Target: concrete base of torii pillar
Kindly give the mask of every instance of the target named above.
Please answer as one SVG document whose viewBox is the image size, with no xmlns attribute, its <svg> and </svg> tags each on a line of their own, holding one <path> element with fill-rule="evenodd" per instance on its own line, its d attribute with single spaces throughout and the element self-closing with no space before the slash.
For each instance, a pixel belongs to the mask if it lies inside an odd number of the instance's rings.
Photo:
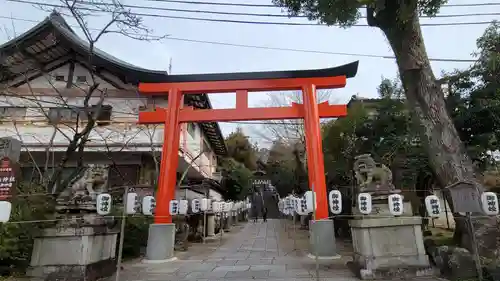
<svg viewBox="0 0 500 281">
<path fill-rule="evenodd" d="M 316 257 L 320 260 L 328 260 L 339 259 L 340 255 L 337 254 L 335 234 L 333 221 L 329 219 L 323 220 L 316 220 L 318 221 L 310 220 L 309 223 L 310 240 L 309 243 L 309 252 L 308 256 L 315 259 Z"/>
<path fill-rule="evenodd" d="M 167 223 L 165 224 L 150 224 L 147 244 L 146 257 L 143 261 L 143 263 L 160 263 L 172 261 L 176 259 L 174 255 L 175 235 L 175 223 Z"/>
</svg>

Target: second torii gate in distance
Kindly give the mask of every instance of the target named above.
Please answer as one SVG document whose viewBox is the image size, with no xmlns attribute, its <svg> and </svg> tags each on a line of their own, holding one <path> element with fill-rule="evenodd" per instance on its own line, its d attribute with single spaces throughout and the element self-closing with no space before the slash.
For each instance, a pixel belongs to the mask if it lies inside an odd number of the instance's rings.
<svg viewBox="0 0 500 281">
<path fill-rule="evenodd" d="M 304 119 L 308 170 L 309 186 L 314 186 L 317 201 L 316 220 L 328 218 L 328 202 L 324 168 L 320 122 L 320 118 L 345 117 L 347 113 L 347 105 L 331 105 L 327 102 L 317 104 L 316 89 L 329 89 L 345 87 L 347 78 L 355 77 L 358 67 L 358 61 L 342 66 L 324 69 L 312 70 L 235 73 L 212 74 L 176 75 L 166 76 L 166 81 L 161 83 L 139 83 L 139 90 L 141 94 L 154 95 L 163 95 L 168 97 L 168 103 L 167 108 L 157 108 L 151 112 L 139 112 L 139 124 L 164 124 L 164 141 L 161 157 L 160 172 L 156 197 L 155 224 L 172 224 L 172 219 L 169 213 L 169 202 L 175 198 L 176 178 L 176 173 L 178 166 L 178 153 L 180 138 L 180 124 L 184 122 L 237 121 L 290 119 Z M 248 92 L 265 91 L 284 91 L 286 90 L 301 90 L 303 94 L 303 104 L 294 104 L 288 107 L 274 107 L 248 108 Z M 236 107 L 231 109 L 195 109 L 191 107 L 183 107 L 183 95 L 216 93 L 220 94 L 236 92 Z M 149 244 L 159 242 L 154 233 L 155 229 L 151 228 L 148 243 L 148 252 L 158 252 L 157 246 Z M 148 253 L 148 259 L 163 259 L 168 257 L 160 257 L 171 254 Z"/>
</svg>

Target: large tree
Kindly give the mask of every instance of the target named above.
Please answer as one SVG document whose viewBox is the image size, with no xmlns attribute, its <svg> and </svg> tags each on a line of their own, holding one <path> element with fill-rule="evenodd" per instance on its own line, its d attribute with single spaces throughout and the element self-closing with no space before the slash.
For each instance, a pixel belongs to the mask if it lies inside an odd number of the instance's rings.
<svg viewBox="0 0 500 281">
<path fill-rule="evenodd" d="M 283 197 L 293 193 L 297 194 L 301 194 L 308 190 L 308 176 L 305 167 L 304 161 L 302 161 L 303 155 L 305 152 L 301 141 L 289 142 L 282 140 L 275 140 L 270 149 L 266 165 L 266 171 L 280 196 Z"/>
<path fill-rule="evenodd" d="M 228 156 L 241 163 L 247 168 L 253 171 L 257 169 L 257 160 L 256 149 L 251 143 L 248 138 L 243 131 L 239 126 L 236 130 L 228 135 L 225 140 L 228 150 Z"/>
<path fill-rule="evenodd" d="M 219 170 L 223 171 L 224 177 L 223 184 L 228 191 L 227 198 L 225 199 L 234 200 L 241 200 L 248 194 L 253 176 L 252 172 L 257 169 L 257 161 L 256 148 L 250 142 L 248 138 L 239 126 L 236 130 L 228 135 L 225 140 L 228 151 L 228 156 L 219 162 Z"/>
<path fill-rule="evenodd" d="M 318 20 L 329 25 L 336 24 L 347 27 L 353 25 L 360 17 L 362 8 L 366 11 L 367 21 L 370 26 L 380 29 L 384 34 L 394 52 L 406 98 L 414 115 L 419 122 L 420 134 L 422 141 L 426 145 L 430 164 L 437 177 L 444 187 L 460 181 L 473 182 L 480 190 L 484 190 L 476 178 L 473 164 L 466 152 L 455 127 L 447 111 L 441 84 L 436 78 L 432 70 L 425 46 L 419 20 L 421 13 L 433 17 L 447 0 L 361 0 L 357 1 L 335 0 L 273 0 L 276 5 L 287 8 L 291 15 L 305 14 L 311 20 Z M 477 224 L 490 229 L 497 228 L 496 218 L 483 219 Z M 496 248 L 496 245 L 487 245 L 483 242 L 482 250 L 488 250 L 488 246 Z M 483 232 L 487 229 L 480 229 L 479 232 Z"/>
</svg>

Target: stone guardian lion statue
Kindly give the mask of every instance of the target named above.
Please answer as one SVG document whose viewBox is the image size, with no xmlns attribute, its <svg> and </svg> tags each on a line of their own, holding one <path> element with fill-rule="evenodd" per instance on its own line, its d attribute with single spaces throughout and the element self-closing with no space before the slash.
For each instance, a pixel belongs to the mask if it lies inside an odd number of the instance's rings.
<svg viewBox="0 0 500 281">
<path fill-rule="evenodd" d="M 88 166 L 80 177 L 76 177 L 69 183 L 67 188 L 58 196 L 57 201 L 58 205 L 76 205 L 88 203 L 94 203 L 98 194 L 106 191 L 108 182 L 108 165 L 90 164 Z"/>
<path fill-rule="evenodd" d="M 364 154 L 355 157 L 354 167 L 355 176 L 358 187 L 360 192 L 369 191 L 390 191 L 395 189 L 395 188 L 392 182 L 392 171 L 388 167 L 383 164 L 376 163 L 370 154 Z"/>
</svg>

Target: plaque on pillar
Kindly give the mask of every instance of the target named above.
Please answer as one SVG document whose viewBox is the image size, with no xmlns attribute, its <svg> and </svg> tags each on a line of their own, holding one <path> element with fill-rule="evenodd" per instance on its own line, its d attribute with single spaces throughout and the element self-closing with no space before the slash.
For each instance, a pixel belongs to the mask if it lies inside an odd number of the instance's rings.
<svg viewBox="0 0 500 281">
<path fill-rule="evenodd" d="M 11 161 L 18 162 L 19 162 L 21 149 L 22 145 L 21 141 L 18 140 L 10 137 L 2 137 L 4 138 L 0 138 L 0 158 L 8 157 Z"/>
</svg>

